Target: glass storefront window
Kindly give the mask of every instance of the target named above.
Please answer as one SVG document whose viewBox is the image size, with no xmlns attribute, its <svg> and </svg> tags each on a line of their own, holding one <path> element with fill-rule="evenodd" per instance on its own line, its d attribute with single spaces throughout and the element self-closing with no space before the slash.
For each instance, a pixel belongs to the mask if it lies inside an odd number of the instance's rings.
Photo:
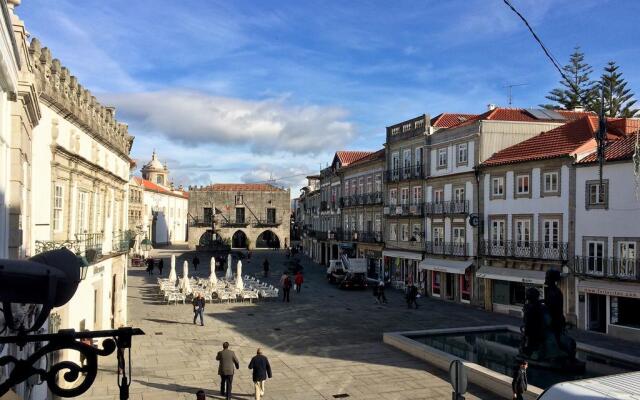
<svg viewBox="0 0 640 400">
<path fill-rule="evenodd" d="M 468 269 L 464 275 L 460 275 L 461 301 L 471 301 L 471 295 L 472 275 L 470 269 Z"/>
<path fill-rule="evenodd" d="M 543 296 L 543 290 L 541 286 L 525 284 L 520 282 L 513 282 L 494 280 L 493 283 L 493 288 L 492 299 L 494 303 L 499 304 L 521 306 L 525 304 L 526 296 L 526 290 L 530 287 L 535 287 L 540 291 L 541 299 Z"/>
<path fill-rule="evenodd" d="M 640 308 L 640 299 L 610 296 L 610 318 L 611 324 L 626 326 L 636 328 L 640 328 L 640 314 L 638 311 Z"/>
<path fill-rule="evenodd" d="M 432 271 L 432 294 L 438 296 L 439 296 L 441 292 L 440 277 L 440 272 L 434 271 Z"/>
</svg>

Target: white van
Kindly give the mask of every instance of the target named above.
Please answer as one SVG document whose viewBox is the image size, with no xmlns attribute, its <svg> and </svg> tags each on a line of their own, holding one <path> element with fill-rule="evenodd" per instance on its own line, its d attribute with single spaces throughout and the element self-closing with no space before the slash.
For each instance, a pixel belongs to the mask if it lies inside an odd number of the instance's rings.
<svg viewBox="0 0 640 400">
<path fill-rule="evenodd" d="M 640 372 L 627 373 L 559 383 L 550 387 L 539 396 L 537 400 L 569 400 L 573 399 L 586 400 L 609 400 L 613 399 L 628 400 L 640 400 Z"/>
</svg>

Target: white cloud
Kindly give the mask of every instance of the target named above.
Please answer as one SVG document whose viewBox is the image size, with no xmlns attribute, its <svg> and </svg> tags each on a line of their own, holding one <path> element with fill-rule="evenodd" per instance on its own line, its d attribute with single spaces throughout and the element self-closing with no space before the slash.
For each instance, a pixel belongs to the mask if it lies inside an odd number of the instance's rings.
<svg viewBox="0 0 640 400">
<path fill-rule="evenodd" d="M 182 90 L 165 90 L 153 92 L 114 94 L 100 96 L 106 103 L 115 105 L 118 109 L 118 118 L 129 123 L 133 131 L 140 130 L 160 133 L 170 139 L 193 145 L 210 143 L 247 146 L 253 153 L 262 154 L 282 151 L 291 153 L 314 154 L 330 149 L 335 149 L 350 141 L 355 135 L 353 125 L 346 118 L 348 113 L 340 107 L 309 105 L 291 105 L 283 98 L 272 98 L 264 100 L 246 100 L 227 97 L 213 96 L 199 92 Z"/>
<path fill-rule="evenodd" d="M 292 196 L 296 198 L 298 194 L 297 189 L 306 185 L 306 176 L 315 173 L 309 165 L 284 166 L 271 164 L 261 164 L 256 166 L 241 176 L 242 182 L 251 183 L 259 182 L 264 183 L 272 182 L 281 187 L 288 188 L 292 188 Z"/>
</svg>

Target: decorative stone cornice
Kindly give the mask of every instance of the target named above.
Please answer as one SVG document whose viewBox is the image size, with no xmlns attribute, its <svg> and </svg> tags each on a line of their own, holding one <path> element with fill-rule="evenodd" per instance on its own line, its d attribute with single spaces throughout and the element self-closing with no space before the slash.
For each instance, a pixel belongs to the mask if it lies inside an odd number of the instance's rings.
<svg viewBox="0 0 640 400">
<path fill-rule="evenodd" d="M 92 136 L 106 146 L 128 159 L 134 137 L 129 135 L 127 124 L 119 123 L 115 118 L 115 108 L 102 106 L 91 93 L 80 84 L 75 76 L 71 75 L 68 69 L 62 65 L 58 59 L 52 59 L 50 50 L 46 47 L 42 48 L 39 41 L 35 38 L 31 41 L 29 51 L 34 67 L 34 78 L 37 84 L 40 98 L 45 100 L 53 106 L 61 111 L 63 116 L 71 120 L 83 128 Z"/>
</svg>

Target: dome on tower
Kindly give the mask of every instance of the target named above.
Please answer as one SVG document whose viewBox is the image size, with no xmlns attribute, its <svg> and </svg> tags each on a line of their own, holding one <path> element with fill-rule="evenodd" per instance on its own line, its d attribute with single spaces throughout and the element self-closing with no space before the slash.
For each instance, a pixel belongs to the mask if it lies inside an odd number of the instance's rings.
<svg viewBox="0 0 640 400">
<path fill-rule="evenodd" d="M 155 151 L 155 149 L 152 154 L 152 158 L 148 163 L 143 166 L 142 171 L 142 172 L 161 171 L 165 171 L 167 166 L 163 166 L 163 165 L 159 160 Z"/>
</svg>

